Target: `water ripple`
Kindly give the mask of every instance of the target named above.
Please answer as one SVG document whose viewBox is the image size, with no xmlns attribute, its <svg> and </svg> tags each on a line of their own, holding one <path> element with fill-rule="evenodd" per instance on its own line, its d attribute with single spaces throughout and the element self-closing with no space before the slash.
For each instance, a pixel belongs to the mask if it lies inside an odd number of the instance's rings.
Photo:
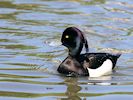
<svg viewBox="0 0 133 100">
<path fill-rule="evenodd" d="M 115 98 L 116 96 L 123 100 L 128 98 L 131 99 L 133 94 L 132 88 L 133 84 L 133 76 L 132 72 L 133 64 L 133 25 L 133 2 L 130 0 L 91 0 L 28 0 L 7 0 L 5 1 L 0 1 L 0 67 L 0 99 L 12 100 L 35 99 L 42 100 L 46 99 L 65 100 L 69 99 L 74 100 L 89 99 L 104 99 L 106 98 L 111 100 Z M 85 34 L 88 40 L 89 46 L 91 52 L 105 52 L 122 53 L 122 55 L 118 61 L 117 66 L 115 70 L 112 75 L 97 78 L 79 77 L 68 77 L 60 75 L 56 70 L 60 63 L 64 60 L 67 55 L 68 49 L 61 45 L 60 41 L 61 35 L 64 29 L 70 26 L 75 26 L 81 29 Z"/>
</svg>

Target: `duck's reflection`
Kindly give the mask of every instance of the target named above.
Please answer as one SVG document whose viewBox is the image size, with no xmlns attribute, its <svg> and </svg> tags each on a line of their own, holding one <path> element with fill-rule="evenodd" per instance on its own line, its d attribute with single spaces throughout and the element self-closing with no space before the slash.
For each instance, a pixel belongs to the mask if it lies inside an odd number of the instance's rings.
<svg viewBox="0 0 133 100">
<path fill-rule="evenodd" d="M 104 76 L 100 77 L 88 77 L 89 82 L 87 83 L 90 85 L 113 85 L 113 83 L 109 80 L 112 80 L 112 76 Z"/>
<path fill-rule="evenodd" d="M 67 87 L 66 93 L 64 94 L 66 94 L 66 98 L 62 98 L 61 100 L 79 100 L 84 99 L 80 97 L 83 97 L 84 97 L 85 100 L 84 94 L 83 96 L 80 96 L 83 94 L 78 92 L 82 90 L 81 84 L 82 86 L 83 84 L 87 86 L 83 88 L 88 91 L 89 89 L 89 85 L 117 85 L 113 83 L 109 80 L 112 80 L 112 76 L 102 76 L 104 77 L 92 78 L 87 78 L 87 77 L 84 79 L 82 79 L 86 81 L 84 82 L 80 82 L 78 81 L 82 78 L 70 77 L 66 77 L 64 78 L 64 82 Z M 89 97 L 91 94 L 88 93 Z"/>
<path fill-rule="evenodd" d="M 66 94 L 67 98 L 63 98 L 60 100 L 80 100 L 82 99 L 78 96 L 78 92 L 82 89 L 81 88 L 78 84 L 78 78 L 72 77 L 67 77 L 63 80 L 65 80 L 64 83 L 66 84 L 67 88 Z"/>
</svg>

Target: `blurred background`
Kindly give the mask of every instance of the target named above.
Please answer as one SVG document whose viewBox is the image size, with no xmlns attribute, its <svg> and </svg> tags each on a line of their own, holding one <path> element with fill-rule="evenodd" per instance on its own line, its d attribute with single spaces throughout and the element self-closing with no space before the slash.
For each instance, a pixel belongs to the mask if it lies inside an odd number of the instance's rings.
<svg viewBox="0 0 133 100">
<path fill-rule="evenodd" d="M 133 99 L 133 0 L 0 0 L 0 100 L 67 100 L 87 100 L 91 99 L 96 100 L 111 99 L 123 99 L 121 100 L 129 99 L 129 100 Z M 82 30 L 86 35 L 90 48 L 90 52 L 121 52 L 122 55 L 118 61 L 117 66 L 115 72 L 111 75 L 101 77 L 97 78 L 81 77 L 76 78 L 68 77 L 63 76 L 57 73 L 56 70 L 61 62 L 67 55 L 67 48 L 61 45 L 60 40 L 62 33 L 64 29 L 71 26 L 75 26 Z"/>
</svg>

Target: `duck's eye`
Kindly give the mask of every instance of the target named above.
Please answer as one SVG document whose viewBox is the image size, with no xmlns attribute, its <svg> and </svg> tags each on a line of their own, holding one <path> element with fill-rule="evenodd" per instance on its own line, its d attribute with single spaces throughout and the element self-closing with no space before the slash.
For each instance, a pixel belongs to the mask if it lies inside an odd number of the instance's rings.
<svg viewBox="0 0 133 100">
<path fill-rule="evenodd" d="M 68 39 L 69 37 L 69 35 L 67 35 L 64 37 Z"/>
</svg>

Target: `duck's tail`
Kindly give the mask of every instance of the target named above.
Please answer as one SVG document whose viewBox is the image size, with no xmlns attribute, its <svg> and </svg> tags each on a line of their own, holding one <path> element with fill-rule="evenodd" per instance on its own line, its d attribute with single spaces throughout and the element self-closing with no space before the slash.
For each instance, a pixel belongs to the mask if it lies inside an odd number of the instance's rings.
<svg viewBox="0 0 133 100">
<path fill-rule="evenodd" d="M 117 53 L 116 56 L 118 59 L 122 54 L 121 53 Z"/>
<path fill-rule="evenodd" d="M 113 54 L 114 56 L 112 60 L 113 62 L 113 68 L 112 68 L 113 70 L 115 66 L 118 58 L 121 56 L 121 53 L 116 53 L 118 54 Z"/>
</svg>

